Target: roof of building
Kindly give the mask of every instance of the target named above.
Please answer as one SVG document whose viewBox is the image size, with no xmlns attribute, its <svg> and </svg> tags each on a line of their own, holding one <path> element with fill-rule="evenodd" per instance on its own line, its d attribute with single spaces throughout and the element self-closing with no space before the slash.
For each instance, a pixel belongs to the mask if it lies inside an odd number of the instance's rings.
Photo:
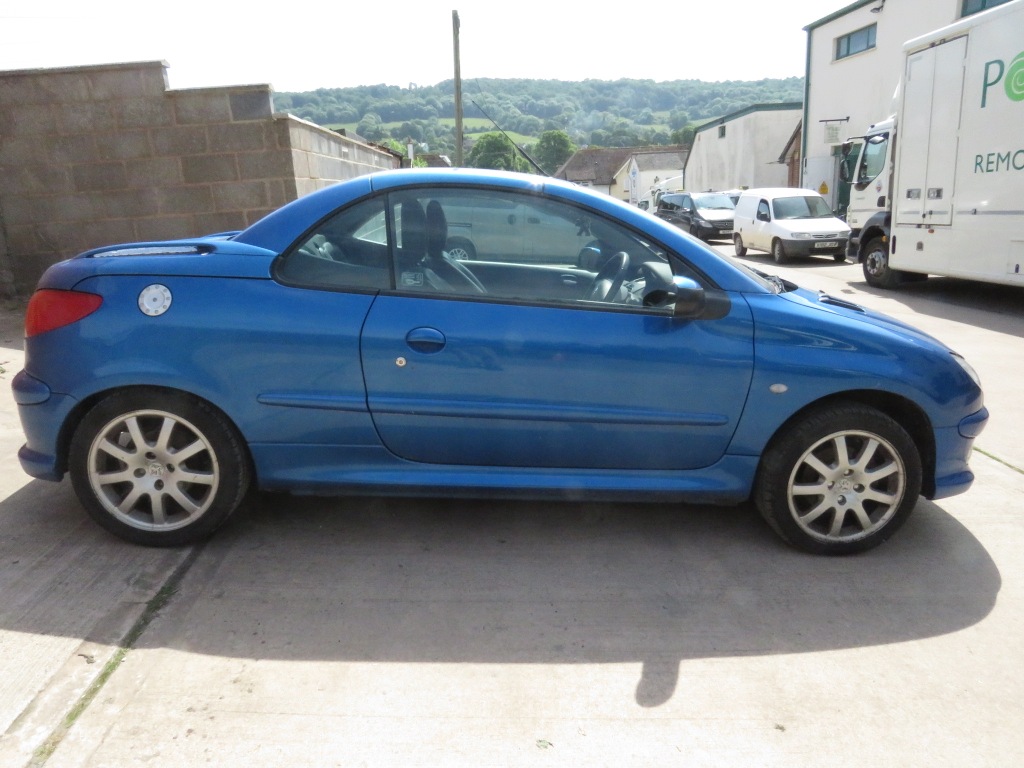
<svg viewBox="0 0 1024 768">
<path fill-rule="evenodd" d="M 616 172 L 637 148 L 586 148 L 578 150 L 554 173 L 555 177 L 574 182 L 584 182 L 600 185 L 610 185 Z"/>
<path fill-rule="evenodd" d="M 872 2 L 877 2 L 880 0 L 858 0 L 818 20 L 811 23 L 804 27 L 804 31 L 809 31 L 841 17 Z M 885 0 L 882 0 L 883 5 Z"/>
<path fill-rule="evenodd" d="M 446 155 L 431 153 L 419 153 L 416 157 L 424 162 L 427 167 L 451 167 L 452 164 L 450 158 Z"/>
<path fill-rule="evenodd" d="M 781 102 L 773 103 L 755 104 L 737 111 L 709 121 L 699 126 L 695 130 L 695 134 L 699 133 L 751 114 L 759 112 L 778 111 L 802 111 L 803 107 L 802 102 Z"/>
<path fill-rule="evenodd" d="M 554 176 L 573 182 L 585 182 L 598 185 L 611 185 L 616 175 L 631 157 L 635 158 L 640 170 L 660 170 L 664 168 L 682 168 L 689 152 L 688 148 L 680 145 L 653 147 L 601 148 L 587 148 L 579 150 L 557 170 Z"/>
<path fill-rule="evenodd" d="M 664 148 L 652 151 L 637 150 L 634 155 L 639 171 L 658 170 L 669 168 L 682 168 L 689 153 L 689 148 L 678 147 L 672 149 Z"/>
</svg>

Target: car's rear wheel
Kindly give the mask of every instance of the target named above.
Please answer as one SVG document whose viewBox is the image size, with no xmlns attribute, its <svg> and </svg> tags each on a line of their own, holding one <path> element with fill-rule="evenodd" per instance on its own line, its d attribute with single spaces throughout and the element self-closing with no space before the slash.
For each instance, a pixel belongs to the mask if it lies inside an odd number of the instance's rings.
<svg viewBox="0 0 1024 768">
<path fill-rule="evenodd" d="M 733 238 L 734 242 L 735 253 L 737 257 L 744 257 L 747 253 L 747 248 L 744 244 L 742 238 L 739 234 L 734 234 Z"/>
<path fill-rule="evenodd" d="M 853 403 L 840 403 L 816 410 L 777 436 L 764 454 L 753 498 L 761 514 L 784 541 L 815 554 L 848 554 L 868 550 L 887 540 L 906 520 L 916 503 L 921 488 L 921 460 L 913 439 L 893 418 L 873 408 Z"/>
<path fill-rule="evenodd" d="M 772 243 L 772 249 L 771 251 L 773 259 L 777 264 L 783 264 L 787 259 L 787 257 L 783 243 L 780 239 L 776 238 Z"/>
<path fill-rule="evenodd" d="M 112 533 L 131 542 L 154 546 L 177 546 L 192 543 L 207 537 L 238 508 L 250 483 L 249 463 L 240 438 L 225 417 L 203 402 L 184 394 L 151 388 L 139 388 L 114 393 L 98 403 L 84 417 L 71 440 L 70 473 L 75 492 L 91 517 Z"/>
</svg>

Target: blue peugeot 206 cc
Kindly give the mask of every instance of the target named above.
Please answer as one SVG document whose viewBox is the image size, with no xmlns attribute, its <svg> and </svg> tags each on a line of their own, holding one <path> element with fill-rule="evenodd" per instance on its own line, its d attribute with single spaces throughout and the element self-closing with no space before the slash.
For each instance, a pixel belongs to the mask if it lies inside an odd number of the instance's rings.
<svg viewBox="0 0 1024 768">
<path fill-rule="evenodd" d="M 99 524 L 126 540 L 149 545 L 179 545 L 205 538 L 241 505 L 250 488 L 306 494 L 383 494 L 661 501 L 732 505 L 750 500 L 784 541 L 811 552 L 837 554 L 866 550 L 886 540 L 907 519 L 920 495 L 934 499 L 966 491 L 973 479 L 967 458 L 988 417 L 977 376 L 961 356 L 922 332 L 860 306 L 753 271 L 639 209 L 583 188 L 548 178 L 486 171 L 416 169 L 376 173 L 335 185 L 292 202 L 242 231 L 186 240 L 100 247 L 48 268 L 27 308 L 25 369 L 12 382 L 27 440 L 19 456 L 31 476 L 58 481 L 67 473 L 84 508 Z"/>
</svg>

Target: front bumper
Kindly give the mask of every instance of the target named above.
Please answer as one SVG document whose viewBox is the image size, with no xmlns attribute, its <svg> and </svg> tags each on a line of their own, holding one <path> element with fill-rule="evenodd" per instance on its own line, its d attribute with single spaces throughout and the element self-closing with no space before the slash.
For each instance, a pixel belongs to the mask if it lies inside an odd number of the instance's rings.
<svg viewBox="0 0 1024 768">
<path fill-rule="evenodd" d="M 848 238 L 820 240 L 807 239 L 793 240 L 783 240 L 786 256 L 814 256 L 818 255 L 829 256 L 847 253 Z M 829 243 L 835 243 L 835 245 L 826 245 Z"/>
<path fill-rule="evenodd" d="M 974 475 L 969 466 L 969 460 L 972 452 L 974 439 L 981 433 L 987 423 L 989 416 L 988 409 L 984 408 L 962 419 L 957 426 L 936 430 L 936 460 L 934 492 L 928 496 L 932 499 L 939 499 L 948 497 L 967 491 L 973 483 Z"/>
</svg>

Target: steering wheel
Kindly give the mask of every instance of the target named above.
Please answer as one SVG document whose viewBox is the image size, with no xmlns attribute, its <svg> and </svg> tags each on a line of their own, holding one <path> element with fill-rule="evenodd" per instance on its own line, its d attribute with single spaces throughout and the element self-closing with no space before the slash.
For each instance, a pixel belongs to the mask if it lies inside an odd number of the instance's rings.
<svg viewBox="0 0 1024 768">
<path fill-rule="evenodd" d="M 587 300 L 596 301 L 611 301 L 616 297 L 629 268 L 630 260 L 628 253 L 620 251 L 609 258 L 596 275 L 593 283 L 586 297 Z"/>
</svg>

